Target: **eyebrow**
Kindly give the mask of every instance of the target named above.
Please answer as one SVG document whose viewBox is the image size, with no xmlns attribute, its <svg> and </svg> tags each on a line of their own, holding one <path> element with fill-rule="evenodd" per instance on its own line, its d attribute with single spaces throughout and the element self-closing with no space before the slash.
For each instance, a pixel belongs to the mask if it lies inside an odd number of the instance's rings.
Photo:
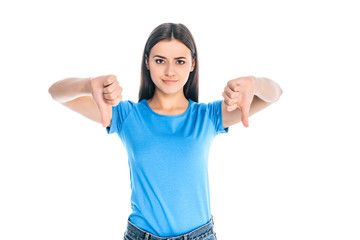
<svg viewBox="0 0 360 240">
<path fill-rule="evenodd" d="M 167 59 L 166 57 L 160 55 L 157 55 L 153 56 L 153 58 L 158 57 L 158 58 Z M 178 57 L 174 58 L 178 60 L 179 59 L 186 59 L 186 57 Z"/>
</svg>

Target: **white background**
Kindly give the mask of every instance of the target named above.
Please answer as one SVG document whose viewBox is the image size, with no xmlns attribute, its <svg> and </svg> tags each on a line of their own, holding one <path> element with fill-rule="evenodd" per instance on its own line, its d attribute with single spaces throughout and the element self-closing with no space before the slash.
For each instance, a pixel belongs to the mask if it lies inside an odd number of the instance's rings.
<svg viewBox="0 0 360 240">
<path fill-rule="evenodd" d="M 123 98 L 137 101 L 142 51 L 148 36 L 155 27 L 164 22 L 182 22 L 192 31 L 198 47 L 200 64 L 200 103 L 220 99 L 227 81 L 237 77 L 251 75 L 271 78 L 280 84 L 284 92 L 279 102 L 250 118 L 250 128 L 246 129 L 240 123 L 231 127 L 228 134 L 219 135 L 212 145 L 210 165 L 212 211 L 218 238 L 222 240 L 235 239 L 253 240 L 268 239 L 360 239 L 360 197 L 359 110 L 358 88 L 360 63 L 359 8 L 354 1 L 202 1 L 78 1 L 74 0 L 48 1 L 1 1 L 0 6 L 0 89 L 1 119 L 0 184 L 0 239 L 9 240 L 15 239 L 62 240 L 122 239 L 130 209 L 130 185 L 126 151 L 117 135 L 108 135 L 101 125 L 91 121 L 53 101 L 47 91 L 52 82 L 69 77 L 87 77 L 113 73 L 117 76 L 123 89 Z"/>
</svg>

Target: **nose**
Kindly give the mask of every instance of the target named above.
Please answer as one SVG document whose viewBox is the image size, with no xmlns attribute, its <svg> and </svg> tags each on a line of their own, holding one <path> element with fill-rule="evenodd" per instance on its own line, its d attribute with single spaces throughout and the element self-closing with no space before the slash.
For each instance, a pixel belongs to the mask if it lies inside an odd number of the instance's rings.
<svg viewBox="0 0 360 240">
<path fill-rule="evenodd" d="M 165 75 L 168 76 L 174 76 L 175 74 L 175 66 L 173 64 L 169 63 L 166 68 L 165 71 Z"/>
</svg>

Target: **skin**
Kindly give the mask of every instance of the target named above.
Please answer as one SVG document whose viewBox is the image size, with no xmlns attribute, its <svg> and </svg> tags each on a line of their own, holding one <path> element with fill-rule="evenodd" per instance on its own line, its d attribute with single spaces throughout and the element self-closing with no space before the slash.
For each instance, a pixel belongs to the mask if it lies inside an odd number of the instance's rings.
<svg viewBox="0 0 360 240">
<path fill-rule="evenodd" d="M 187 81 L 190 73 L 195 67 L 190 51 L 184 44 L 177 40 L 164 40 L 156 44 L 151 50 L 149 55 L 146 60 L 147 67 L 150 72 L 151 77 L 156 87 L 153 98 L 149 99 L 148 103 L 152 110 L 160 114 L 167 115 L 179 115 L 186 111 L 189 102 L 185 97 L 183 93 L 183 87 Z M 90 119 L 100 123 L 105 127 L 111 126 L 112 112 L 112 106 L 116 106 L 122 99 L 122 89 L 115 75 L 104 75 L 93 78 L 70 78 L 59 81 L 55 83 L 49 88 L 49 92 L 54 99 L 69 108 L 81 114 Z M 282 93 L 280 86 L 272 80 L 265 78 L 257 78 L 252 76 L 238 78 L 228 81 L 222 94 L 224 100 L 222 103 L 222 113 L 223 127 L 226 128 L 241 121 L 245 127 L 249 127 L 249 122 L 248 118 L 252 115 L 268 106 L 279 99 Z M 177 80 L 171 84 L 164 80 Z"/>
<path fill-rule="evenodd" d="M 182 43 L 177 40 L 173 40 L 169 41 L 162 41 L 156 44 L 151 50 L 146 62 L 147 67 L 150 72 L 151 78 L 156 87 L 153 98 L 148 100 L 149 105 L 155 112 L 166 115 L 177 115 L 185 112 L 189 104 L 183 93 L 183 88 L 188 79 L 190 72 L 194 70 L 195 65 L 195 61 L 192 59 L 190 50 Z M 167 80 L 176 80 L 176 82 L 170 84 L 165 82 Z"/>
<path fill-rule="evenodd" d="M 249 122 L 248 118 L 254 114 L 267 107 L 278 100 L 282 94 L 282 90 L 276 82 L 266 78 L 256 78 L 252 76 L 247 77 L 241 77 L 228 81 L 223 93 L 224 100 L 222 103 L 222 110 L 223 126 L 225 128 L 237 123 L 242 122 L 245 127 L 249 127 Z"/>
</svg>

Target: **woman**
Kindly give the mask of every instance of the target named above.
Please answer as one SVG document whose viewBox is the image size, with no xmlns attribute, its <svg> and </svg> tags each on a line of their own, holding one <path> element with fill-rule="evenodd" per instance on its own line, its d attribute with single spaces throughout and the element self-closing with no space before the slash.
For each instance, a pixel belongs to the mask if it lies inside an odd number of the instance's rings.
<svg viewBox="0 0 360 240">
<path fill-rule="evenodd" d="M 217 239 L 214 232 L 210 206 L 208 172 L 208 155 L 212 141 L 218 133 L 228 133 L 228 127 L 239 122 L 248 127 L 248 117 L 278 100 L 282 92 L 278 84 L 267 78 L 243 77 L 228 81 L 223 93 L 224 100 L 219 100 L 206 104 L 198 102 L 198 54 L 194 40 L 189 30 L 182 24 L 165 23 L 154 29 L 146 43 L 143 55 L 139 96 L 139 102 L 122 101 L 121 89 L 115 75 L 108 75 L 91 78 L 68 78 L 55 83 L 50 87 L 49 92 L 55 100 L 106 127 L 108 133 L 117 133 L 127 149 L 130 172 L 132 193 L 131 198 L 132 213 L 129 217 L 124 239 Z"/>
</svg>

